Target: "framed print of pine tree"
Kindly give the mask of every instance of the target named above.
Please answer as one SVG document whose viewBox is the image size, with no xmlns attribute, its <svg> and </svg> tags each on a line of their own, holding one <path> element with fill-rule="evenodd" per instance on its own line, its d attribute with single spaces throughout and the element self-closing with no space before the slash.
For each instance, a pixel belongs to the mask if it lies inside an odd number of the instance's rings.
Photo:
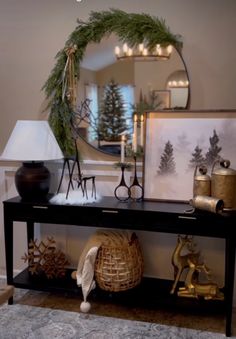
<svg viewBox="0 0 236 339">
<path fill-rule="evenodd" d="M 188 202 L 193 196 L 193 187 L 194 173 L 196 166 L 203 165 L 207 166 L 207 174 L 211 176 L 211 171 L 214 163 L 220 159 L 225 159 L 230 160 L 230 168 L 236 169 L 236 155 L 235 151 L 236 139 L 236 109 L 234 110 L 165 110 L 155 112 L 147 112 L 145 118 L 145 135 L 144 154 L 143 177 L 144 199 L 149 200 L 164 200 Z"/>
</svg>

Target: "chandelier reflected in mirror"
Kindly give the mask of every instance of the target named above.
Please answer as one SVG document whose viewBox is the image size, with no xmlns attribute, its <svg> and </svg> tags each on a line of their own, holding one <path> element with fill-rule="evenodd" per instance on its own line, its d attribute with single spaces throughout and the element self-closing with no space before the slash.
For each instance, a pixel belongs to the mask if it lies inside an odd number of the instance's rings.
<svg viewBox="0 0 236 339">
<path fill-rule="evenodd" d="M 159 44 L 156 45 L 156 48 L 150 50 L 146 47 L 144 43 L 141 43 L 137 46 L 133 48 L 129 47 L 127 43 L 124 43 L 122 47 L 122 48 L 118 46 L 115 47 L 115 53 L 117 60 L 132 59 L 136 61 L 145 61 L 149 60 L 153 61 L 156 60 L 168 60 L 170 57 L 173 50 L 173 49 L 172 45 L 164 46 L 162 46 Z"/>
</svg>

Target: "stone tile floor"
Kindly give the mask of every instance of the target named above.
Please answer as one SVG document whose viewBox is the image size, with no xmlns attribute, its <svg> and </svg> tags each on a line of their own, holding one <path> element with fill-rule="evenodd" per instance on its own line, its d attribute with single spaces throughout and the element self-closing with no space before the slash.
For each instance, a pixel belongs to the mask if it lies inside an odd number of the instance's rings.
<svg viewBox="0 0 236 339">
<path fill-rule="evenodd" d="M 133 308 L 115 304 L 112 300 L 104 302 L 91 300 L 91 307 L 90 314 L 114 317 L 124 319 L 150 322 L 167 325 L 201 330 L 222 333 L 224 333 L 225 327 L 225 320 L 223 316 L 219 314 L 212 315 L 204 314 L 204 316 L 182 313 L 177 313 L 175 311 L 159 309 L 161 310 L 152 310 L 144 308 Z M 14 298 L 15 302 L 23 305 L 38 306 L 53 309 L 58 309 L 67 311 L 80 312 L 81 297 L 64 294 L 53 294 L 44 292 L 32 291 L 28 291 L 19 296 Z"/>
<path fill-rule="evenodd" d="M 225 329 L 225 318 L 220 314 L 204 314 L 203 316 L 189 313 L 176 313 L 176 311 L 159 309 L 135 308 L 117 304 L 112 298 L 108 298 L 105 302 L 94 298 L 90 300 L 91 306 L 90 314 L 133 320 L 141 321 L 186 328 L 220 333 L 224 333 Z M 43 307 L 45 308 L 63 310 L 67 311 L 80 312 L 80 306 L 82 299 L 79 295 L 59 294 L 20 289 L 15 289 L 14 300 L 14 304 Z M 236 318 L 236 313 L 233 316 L 233 334 L 236 335 L 236 326 L 234 326 Z M 4 286 L 4 280 L 0 279 L 0 285 Z"/>
</svg>

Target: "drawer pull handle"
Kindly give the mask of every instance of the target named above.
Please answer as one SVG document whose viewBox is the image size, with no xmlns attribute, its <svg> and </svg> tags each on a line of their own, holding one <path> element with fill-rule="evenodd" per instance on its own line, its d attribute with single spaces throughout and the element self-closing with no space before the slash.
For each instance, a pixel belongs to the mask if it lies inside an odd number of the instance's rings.
<svg viewBox="0 0 236 339">
<path fill-rule="evenodd" d="M 36 205 L 32 207 L 35 209 L 48 209 L 48 207 L 46 206 L 38 206 Z"/>
<path fill-rule="evenodd" d="M 102 210 L 102 213 L 118 213 L 118 211 L 116 210 Z"/>
<path fill-rule="evenodd" d="M 184 216 L 178 216 L 179 219 L 187 219 L 196 220 L 197 218 L 196 217 Z"/>
</svg>

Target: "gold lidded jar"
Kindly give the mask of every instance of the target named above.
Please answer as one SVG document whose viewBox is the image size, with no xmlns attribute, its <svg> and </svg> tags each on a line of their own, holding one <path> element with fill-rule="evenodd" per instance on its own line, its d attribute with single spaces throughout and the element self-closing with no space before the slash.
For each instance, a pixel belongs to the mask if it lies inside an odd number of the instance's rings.
<svg viewBox="0 0 236 339">
<path fill-rule="evenodd" d="M 193 197 L 200 195 L 201 196 L 210 196 L 211 194 L 211 179 L 209 175 L 207 175 L 207 167 L 204 165 L 197 165 L 194 172 L 193 194 Z"/>
<path fill-rule="evenodd" d="M 212 180 L 211 187 L 211 196 L 223 200 L 224 204 L 224 210 L 236 210 L 236 170 L 229 168 L 230 164 L 230 160 L 226 160 L 222 159 L 224 160 L 219 160 L 214 163 L 212 168 L 212 172 L 211 179 Z"/>
</svg>

